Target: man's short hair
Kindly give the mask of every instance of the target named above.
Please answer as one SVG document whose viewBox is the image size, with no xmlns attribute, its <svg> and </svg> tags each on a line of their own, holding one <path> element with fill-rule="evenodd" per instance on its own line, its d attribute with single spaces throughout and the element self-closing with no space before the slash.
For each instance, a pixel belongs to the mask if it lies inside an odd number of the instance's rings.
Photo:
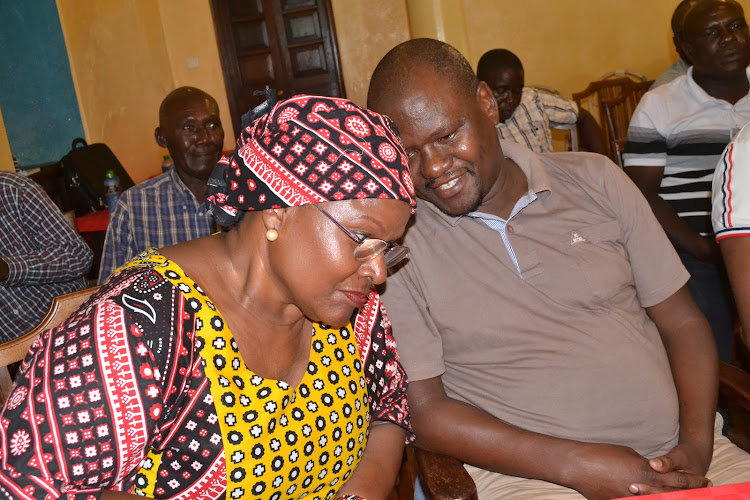
<svg viewBox="0 0 750 500">
<path fill-rule="evenodd" d="M 493 49 L 484 54 L 479 60 L 477 68 L 477 76 L 481 81 L 486 81 L 492 71 L 500 69 L 512 69 L 517 71 L 523 76 L 524 70 L 521 61 L 514 53 L 506 49 Z"/>
<path fill-rule="evenodd" d="M 171 105 L 176 101 L 190 97 L 197 97 L 203 99 L 208 99 L 213 104 L 218 107 L 217 101 L 211 95 L 200 89 L 194 87 L 184 86 L 175 89 L 166 96 L 161 103 L 159 110 L 159 126 L 165 126 L 168 112 Z"/>
<path fill-rule="evenodd" d="M 674 11 L 671 20 L 671 27 L 672 31 L 675 36 L 681 36 L 684 28 L 684 24 L 687 14 L 693 5 L 699 2 L 699 0 L 682 0 L 677 6 Z"/>
<path fill-rule="evenodd" d="M 414 66 L 421 65 L 429 67 L 451 84 L 452 88 L 455 92 L 472 95 L 476 92 L 478 80 L 470 64 L 460 52 L 449 44 L 437 40 L 426 38 L 417 38 L 401 43 L 389 51 L 381 60 L 375 69 L 371 78 L 368 91 L 367 107 L 373 107 L 384 95 L 390 87 L 390 82 L 394 80 L 399 81 L 405 80 Z"/>
</svg>

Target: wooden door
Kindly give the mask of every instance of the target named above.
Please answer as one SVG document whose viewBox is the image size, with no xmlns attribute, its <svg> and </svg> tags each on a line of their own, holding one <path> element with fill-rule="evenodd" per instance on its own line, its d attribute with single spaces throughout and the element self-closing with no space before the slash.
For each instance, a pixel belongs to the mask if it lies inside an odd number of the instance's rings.
<svg viewBox="0 0 750 500">
<path fill-rule="evenodd" d="M 345 93 L 340 73 L 337 46 L 330 4 L 330 0 L 212 0 L 211 4 L 234 130 L 239 133 L 241 116 L 262 102 L 265 98 L 253 95 L 254 91 L 263 90 L 267 85 L 276 91 L 281 99 L 302 93 L 343 97 Z"/>
</svg>

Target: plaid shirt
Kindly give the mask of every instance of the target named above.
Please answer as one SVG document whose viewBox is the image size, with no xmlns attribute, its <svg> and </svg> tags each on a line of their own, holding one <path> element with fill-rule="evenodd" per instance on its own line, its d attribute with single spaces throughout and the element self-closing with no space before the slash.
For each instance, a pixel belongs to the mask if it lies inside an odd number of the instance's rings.
<svg viewBox="0 0 750 500">
<path fill-rule="evenodd" d="M 173 167 L 167 172 L 131 188 L 122 193 L 111 215 L 104 245 L 99 277 L 99 284 L 103 283 L 112 272 L 146 249 L 165 247 L 212 234 L 215 230 L 213 218 L 181 180 Z"/>
<path fill-rule="evenodd" d="M 33 181 L 15 173 L 0 172 L 0 258 L 8 264 L 9 270 L 8 278 L 0 283 L 0 341 L 8 341 L 32 329 L 45 315 L 53 297 L 85 288 L 88 284 L 83 276 L 90 268 L 92 261 L 92 251 L 67 222 L 58 208 L 39 185 Z"/>
<path fill-rule="evenodd" d="M 495 126 L 500 139 L 513 141 L 521 144 L 538 153 L 552 152 L 551 128 L 562 129 L 571 129 L 575 124 L 578 117 L 578 109 L 576 103 L 561 97 L 527 87 L 523 89 L 522 97 L 519 105 L 509 119 Z"/>
</svg>

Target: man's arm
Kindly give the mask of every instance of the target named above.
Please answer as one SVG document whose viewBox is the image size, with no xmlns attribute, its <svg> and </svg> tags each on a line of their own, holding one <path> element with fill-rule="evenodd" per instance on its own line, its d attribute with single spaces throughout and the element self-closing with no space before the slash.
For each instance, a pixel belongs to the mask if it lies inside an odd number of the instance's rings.
<svg viewBox="0 0 750 500">
<path fill-rule="evenodd" d="M 456 457 L 465 462 L 486 469 L 510 475 L 544 480 L 577 490 L 589 499 L 610 498 L 630 495 L 629 487 L 635 483 L 652 485 L 653 491 L 669 491 L 673 489 L 703 487 L 709 482 L 702 476 L 686 472 L 671 472 L 660 474 L 651 469 L 647 460 L 630 448 L 614 445 L 578 442 L 534 433 L 509 425 L 473 406 L 450 398 L 446 395 L 440 376 L 430 379 L 411 382 L 408 390 L 413 426 L 418 437 L 417 445 L 435 451 Z"/>
<path fill-rule="evenodd" d="M 19 248 L 14 255 L 0 255 L 1 259 L 8 270 L 2 282 L 2 286 L 33 285 L 67 282 L 81 277 L 90 269 L 93 254 L 86 244 L 65 219 L 59 209 L 49 198 L 40 186 L 30 180 L 24 189 L 19 192 L 17 212 L 23 231 L 23 248 Z"/>
<path fill-rule="evenodd" d="M 743 339 L 746 345 L 750 347 L 750 237 L 744 236 L 727 237 L 720 240 L 719 244 L 733 292 L 742 326 Z"/>
<path fill-rule="evenodd" d="M 651 460 L 650 464 L 658 473 L 679 470 L 687 471 L 697 475 L 705 474 L 710 464 L 713 447 L 713 426 L 717 401 L 718 381 L 718 356 L 709 324 L 695 303 L 685 285 L 669 298 L 654 306 L 647 308 L 647 312 L 658 328 L 668 356 L 678 396 L 680 427 L 678 445 L 665 455 Z M 657 492 L 646 485 L 637 485 L 639 494 L 649 494 Z"/>
<path fill-rule="evenodd" d="M 687 225 L 667 202 L 658 195 L 665 167 L 652 166 L 629 166 L 624 168 L 625 172 L 641 191 L 649 203 L 654 213 L 676 250 L 684 251 L 703 261 L 716 261 L 719 257 L 718 247 L 712 239 L 703 237 Z"/>
<path fill-rule="evenodd" d="M 592 114 L 584 108 L 579 108 L 579 112 L 577 124 L 580 134 L 581 144 L 585 150 L 599 154 L 606 155 L 605 140 L 603 132 L 601 128 Z"/>
</svg>

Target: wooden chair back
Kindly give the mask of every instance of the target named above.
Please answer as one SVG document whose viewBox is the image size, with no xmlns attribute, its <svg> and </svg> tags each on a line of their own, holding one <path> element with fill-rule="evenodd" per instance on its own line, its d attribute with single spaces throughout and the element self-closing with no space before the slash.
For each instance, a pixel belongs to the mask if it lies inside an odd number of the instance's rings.
<svg viewBox="0 0 750 500">
<path fill-rule="evenodd" d="M 612 78 L 591 82 L 584 90 L 572 94 L 573 99 L 577 104 L 579 108 L 584 108 L 590 112 L 598 122 L 606 139 L 611 137 L 610 127 L 607 119 L 606 112 L 603 101 L 607 100 L 610 101 L 624 95 L 631 95 L 635 81 L 627 76 L 622 77 Z M 614 161 L 618 162 L 616 151 L 613 146 L 611 141 L 607 139 L 605 146 L 607 155 Z"/>
<path fill-rule="evenodd" d="M 608 142 L 608 149 L 611 153 L 610 157 L 622 168 L 623 164 L 622 154 L 625 146 L 629 124 L 633 114 L 641 98 L 654 82 L 653 81 L 635 82 L 623 87 L 620 95 L 610 98 L 602 98 L 601 104 L 606 122 L 606 138 Z"/>
<path fill-rule="evenodd" d="M 12 388 L 12 380 L 9 373 L 8 366 L 24 359 L 31 345 L 43 331 L 57 327 L 85 302 L 99 287 L 94 287 L 59 296 L 53 298 L 47 313 L 40 323 L 30 331 L 19 337 L 10 341 L 0 344 L 0 404 L 2 404 L 9 395 Z"/>
</svg>

